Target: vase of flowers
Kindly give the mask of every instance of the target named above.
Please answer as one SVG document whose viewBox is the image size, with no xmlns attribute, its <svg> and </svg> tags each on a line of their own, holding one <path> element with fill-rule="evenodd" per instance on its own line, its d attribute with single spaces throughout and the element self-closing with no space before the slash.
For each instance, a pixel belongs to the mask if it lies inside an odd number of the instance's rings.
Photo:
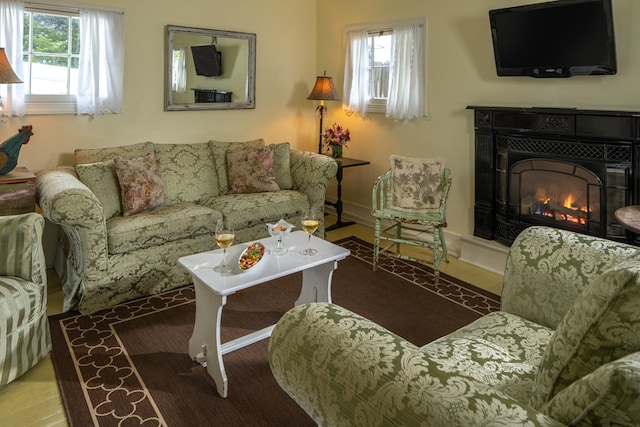
<svg viewBox="0 0 640 427">
<path fill-rule="evenodd" d="M 331 152 L 331 157 L 336 158 L 342 157 L 343 147 L 346 147 L 351 138 L 349 129 L 346 129 L 341 126 L 335 123 L 330 127 L 326 128 L 324 132 L 323 137 L 324 142 Z"/>
</svg>

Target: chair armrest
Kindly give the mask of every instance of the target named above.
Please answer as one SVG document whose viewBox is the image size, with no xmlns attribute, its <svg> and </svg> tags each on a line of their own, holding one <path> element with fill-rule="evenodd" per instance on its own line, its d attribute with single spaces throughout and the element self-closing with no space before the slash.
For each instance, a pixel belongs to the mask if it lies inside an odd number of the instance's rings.
<svg viewBox="0 0 640 427">
<path fill-rule="evenodd" d="M 578 296 L 593 280 L 607 270 L 627 259 L 640 256 L 640 248 L 626 244 L 564 230 L 540 226 L 528 227 L 516 238 L 511 247 L 506 262 L 501 299 L 502 310 L 525 318 L 554 330 Z"/>
<path fill-rule="evenodd" d="M 291 150 L 291 169 L 293 184 L 293 189 L 305 194 L 308 198 L 310 206 L 322 211 L 325 201 L 328 182 L 336 176 L 338 166 L 335 160 L 327 156 L 315 153 L 296 150 Z M 323 228 L 318 232 L 323 235 Z"/>
<path fill-rule="evenodd" d="M 86 271 L 88 275 L 101 275 L 107 268 L 107 242 L 106 221 L 102 204 L 90 189 L 79 180 L 73 167 L 60 167 L 55 169 L 44 171 L 37 174 L 37 201 L 45 216 L 53 223 L 60 224 L 70 242 L 69 249 L 73 255 L 67 258 L 76 263 L 75 267 L 78 272 Z"/>
<path fill-rule="evenodd" d="M 367 319 L 338 306 L 325 303 L 316 303 L 295 307 L 284 315 L 274 329 L 269 344 L 269 362 L 273 373 L 280 386 L 320 425 L 334 426 L 421 425 L 446 426 L 505 425 L 558 426 L 562 424 L 511 398 L 480 383 L 443 371 L 436 362 L 429 359 L 429 354 Z"/>
<path fill-rule="evenodd" d="M 37 213 L 28 213 L 19 215 L 0 216 L 0 254 L 0 276 L 10 276 L 19 277 L 27 281 L 46 286 L 45 259 L 42 244 L 42 238 L 44 226 L 44 218 Z"/>
</svg>

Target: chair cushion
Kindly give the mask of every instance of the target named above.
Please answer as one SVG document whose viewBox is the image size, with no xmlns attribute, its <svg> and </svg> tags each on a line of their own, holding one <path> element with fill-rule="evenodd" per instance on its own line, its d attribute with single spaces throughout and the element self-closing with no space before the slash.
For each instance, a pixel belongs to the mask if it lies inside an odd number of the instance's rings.
<svg viewBox="0 0 640 427">
<path fill-rule="evenodd" d="M 275 222 L 282 218 L 288 218 L 299 215 L 310 206 L 306 195 L 292 190 L 281 190 L 274 192 L 226 195 L 214 198 L 205 203 L 208 207 L 221 212 L 224 216 L 236 230 L 247 228 L 259 224 L 264 224 L 264 236 L 268 235 L 266 223 Z"/>
<path fill-rule="evenodd" d="M 617 360 L 607 363 L 586 376 L 576 381 L 555 396 L 542 408 L 542 412 L 563 423 L 574 426 L 614 425 L 625 426 L 640 426 L 640 353 L 634 353 Z"/>
<path fill-rule="evenodd" d="M 640 350 L 640 260 L 626 261 L 602 274 L 587 287 L 568 311 L 556 330 L 545 352 L 534 382 L 530 403 L 535 409 L 540 409 L 557 394 L 579 379 L 591 373 L 604 364 Z"/>
<path fill-rule="evenodd" d="M 194 144 L 155 144 L 155 155 L 158 169 L 164 185 L 166 203 L 185 202 L 198 202 L 219 195 L 219 187 L 218 178 L 214 164 L 213 155 L 210 148 L 209 143 L 198 143 Z"/>
<path fill-rule="evenodd" d="M 154 154 L 153 152 L 141 157 L 131 159 L 118 157 L 114 158 L 115 167 L 121 191 L 122 209 L 123 215 L 127 216 L 162 205 L 165 199 L 163 182 L 159 174 Z"/>
<path fill-rule="evenodd" d="M 518 401 L 527 404 L 534 379 L 545 348 L 552 335 L 552 330 L 512 314 L 501 312 L 492 312 L 446 336 L 429 343 L 421 348 L 439 367 L 444 372 L 463 381 L 473 380 L 485 384 L 495 390 L 506 394 Z"/>
<path fill-rule="evenodd" d="M 391 196 L 390 207 L 394 209 L 410 211 L 439 208 L 442 195 L 442 178 L 446 160 L 442 158 L 425 159 L 404 157 L 391 154 L 390 158 L 391 170 Z"/>
<path fill-rule="evenodd" d="M 212 244 L 216 221 L 222 218 L 222 214 L 207 207 L 188 203 L 179 203 L 172 205 L 166 205 L 128 217 L 115 217 L 107 221 L 108 249 L 109 254 L 115 254 L 126 253 L 138 249 L 151 247 L 172 241 L 182 240 L 187 236 L 195 237 L 200 235 L 211 234 Z"/>
<path fill-rule="evenodd" d="M 75 169 L 81 182 L 87 186 L 95 195 L 102 204 L 105 220 L 117 215 L 122 215 L 122 210 L 121 193 L 118 178 L 115 169 L 115 165 L 113 160 L 76 165 Z"/>
</svg>

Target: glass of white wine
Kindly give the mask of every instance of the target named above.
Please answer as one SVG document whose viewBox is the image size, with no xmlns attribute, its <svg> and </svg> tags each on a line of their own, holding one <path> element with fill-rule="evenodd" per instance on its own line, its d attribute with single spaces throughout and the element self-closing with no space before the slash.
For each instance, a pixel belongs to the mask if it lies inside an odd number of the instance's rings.
<svg viewBox="0 0 640 427">
<path fill-rule="evenodd" d="M 229 273 L 233 270 L 233 266 L 227 265 L 226 260 L 226 249 L 233 243 L 235 236 L 233 227 L 228 224 L 225 225 L 224 221 L 221 220 L 216 223 L 215 238 L 216 242 L 219 247 L 223 249 L 223 257 L 222 264 L 215 267 L 214 270 L 219 273 Z"/>
<path fill-rule="evenodd" d="M 308 247 L 300 252 L 304 255 L 315 255 L 318 250 L 311 248 L 311 236 L 318 228 L 319 224 L 319 220 L 318 215 L 316 209 L 312 208 L 305 211 L 302 216 L 301 222 L 302 228 L 308 235 Z"/>
</svg>

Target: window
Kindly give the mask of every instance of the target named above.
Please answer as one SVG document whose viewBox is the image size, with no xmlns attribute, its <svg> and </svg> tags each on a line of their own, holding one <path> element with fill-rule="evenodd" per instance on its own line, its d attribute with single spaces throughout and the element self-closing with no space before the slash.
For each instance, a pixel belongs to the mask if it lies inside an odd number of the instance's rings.
<svg viewBox="0 0 640 427">
<path fill-rule="evenodd" d="M 23 38 L 23 51 L 24 89 L 25 99 L 29 113 L 36 112 L 44 107 L 43 102 L 48 108 L 49 112 L 75 112 L 80 45 L 79 40 L 79 18 L 78 13 L 47 13 L 25 9 L 24 15 Z"/>
<path fill-rule="evenodd" d="M 345 32 L 345 67 L 343 108 L 349 113 L 354 113 L 364 117 L 369 112 L 380 112 L 395 120 L 407 120 L 425 116 L 425 67 L 424 40 L 426 18 L 369 27 L 347 28 Z"/>
<path fill-rule="evenodd" d="M 122 112 L 122 100 L 124 60 L 124 18 L 122 10 L 106 10 L 83 5 L 34 3 L 28 2 L 0 1 L 0 43 L 6 46 L 6 52 L 15 71 L 23 80 L 25 84 L 0 86 L 0 95 L 9 94 L 9 107 L 3 111 L 3 116 L 20 116 L 24 114 L 88 114 L 92 115 Z"/>
</svg>

